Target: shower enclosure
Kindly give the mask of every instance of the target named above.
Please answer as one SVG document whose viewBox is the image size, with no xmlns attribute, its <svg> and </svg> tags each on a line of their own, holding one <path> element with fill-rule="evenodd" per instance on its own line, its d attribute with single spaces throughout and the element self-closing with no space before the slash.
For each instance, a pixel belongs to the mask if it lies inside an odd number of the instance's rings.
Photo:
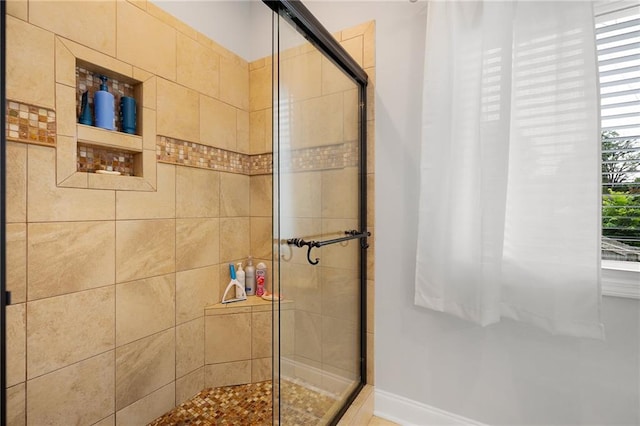
<svg viewBox="0 0 640 426">
<path fill-rule="evenodd" d="M 366 150 L 366 73 L 298 0 L 265 1 L 273 26 L 273 54 L 249 62 L 150 1 L 141 5 L 113 0 L 87 3 L 85 13 L 68 26 L 74 2 L 44 2 L 29 0 L 10 7 L 0 1 L 0 87 L 1 91 L 0 160 L 0 391 L 2 424 L 278 424 L 335 425 L 363 386 L 366 374 Z M 95 81 L 103 74 L 109 78 L 111 94 L 137 99 L 139 134 L 110 131 L 78 122 L 80 99 L 96 94 Z M 267 286 L 274 303 L 255 296 L 229 304 L 220 303 L 230 277 L 229 265 L 247 261 L 247 255 L 268 266 Z M 193 2 L 189 14 L 216 15 L 218 2 Z M 227 2 L 240 22 L 248 15 L 242 2 Z M 351 39 L 363 40 L 365 27 L 351 29 Z"/>
<path fill-rule="evenodd" d="M 273 402 L 274 424 L 334 424 L 364 384 L 366 367 L 364 335 L 367 231 L 366 226 L 366 114 L 365 103 L 367 75 L 300 2 L 266 2 L 273 10 L 273 109 L 274 113 L 273 174 L 273 236 L 278 249 L 274 250 L 274 291 L 283 298 L 274 306 L 273 337 L 274 343 Z"/>
</svg>

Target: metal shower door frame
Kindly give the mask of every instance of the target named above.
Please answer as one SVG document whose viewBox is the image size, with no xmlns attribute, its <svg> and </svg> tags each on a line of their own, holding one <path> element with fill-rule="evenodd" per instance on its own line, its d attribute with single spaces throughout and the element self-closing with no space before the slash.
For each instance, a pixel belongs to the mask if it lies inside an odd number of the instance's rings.
<svg viewBox="0 0 640 426">
<path fill-rule="evenodd" d="M 358 87 L 358 105 L 359 133 L 358 137 L 359 153 L 359 208 L 358 217 L 360 233 L 367 234 L 361 239 L 360 250 L 360 327 L 359 331 L 360 345 L 360 383 L 349 396 L 330 424 L 336 425 L 366 383 L 366 373 L 367 369 L 366 348 L 367 288 L 366 284 L 367 276 L 367 250 L 366 238 L 370 235 L 367 231 L 367 124 L 367 94 L 368 76 L 364 69 L 359 65 L 318 20 L 303 4 L 300 0 L 262 0 L 276 14 L 284 18 L 306 39 L 356 83 Z M 274 198 L 272 217 L 280 219 L 277 210 L 278 201 Z M 273 321 L 273 337 L 278 331 L 280 318 L 278 314 L 277 321 Z M 277 81 L 276 75 L 278 71 L 276 59 L 272 63 L 274 73 L 273 81 Z M 274 384 L 274 418 L 277 412 L 280 421 L 279 407 L 276 411 L 276 393 Z M 275 116 L 279 99 L 274 98 L 272 102 Z M 279 134 L 277 120 L 273 120 L 273 130 Z M 279 156 L 274 148 L 274 172 L 276 169 L 275 160 Z M 272 363 L 279 362 L 274 355 Z M 271 370 L 280 372 L 280 367 Z M 276 350 L 275 346 L 272 350 L 275 356 Z M 278 143 L 274 137 L 273 144 Z"/>
<path fill-rule="evenodd" d="M 0 424 L 5 425 L 7 421 L 6 362 L 6 307 L 9 302 L 6 283 L 6 134 L 5 130 L 6 118 L 6 2 L 1 0 L 0 5 L 0 99 L 1 104 L 0 111 L 1 118 L 0 121 L 0 244 L 2 248 L 0 255 Z"/>
</svg>

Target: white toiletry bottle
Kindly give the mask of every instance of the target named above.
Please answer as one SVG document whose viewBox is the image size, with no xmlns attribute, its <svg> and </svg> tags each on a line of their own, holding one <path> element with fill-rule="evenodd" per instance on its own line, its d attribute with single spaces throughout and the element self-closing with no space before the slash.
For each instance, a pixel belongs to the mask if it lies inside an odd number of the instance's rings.
<svg viewBox="0 0 640 426">
<path fill-rule="evenodd" d="M 267 287 L 266 263 L 261 262 L 256 265 L 256 295 L 260 297 L 264 295 Z"/>
<path fill-rule="evenodd" d="M 237 280 L 244 289 L 245 287 L 245 273 L 243 269 L 242 268 L 242 262 L 238 262 L 237 265 L 238 269 L 236 273 L 236 278 Z M 236 292 L 236 298 L 240 298 L 242 297 L 242 293 L 240 289 L 237 287 L 235 288 Z"/>
<path fill-rule="evenodd" d="M 250 255 L 248 258 L 248 263 L 245 269 L 245 289 L 247 295 L 255 295 L 255 287 L 256 281 L 255 272 L 255 268 L 253 265 L 252 258 Z"/>
</svg>

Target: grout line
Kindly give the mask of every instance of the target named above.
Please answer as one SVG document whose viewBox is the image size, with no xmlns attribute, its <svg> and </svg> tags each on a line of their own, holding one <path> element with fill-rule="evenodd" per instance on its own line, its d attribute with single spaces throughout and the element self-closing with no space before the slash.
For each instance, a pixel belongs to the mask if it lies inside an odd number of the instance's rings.
<svg viewBox="0 0 640 426">
<path fill-rule="evenodd" d="M 26 378 L 25 384 L 34 380 L 42 377 L 59 371 L 67 368 L 81 363 L 97 357 L 105 354 L 111 351 L 115 352 L 115 347 L 98 353 L 90 355 L 80 360 L 75 361 L 71 363 L 54 369 L 30 378 Z"/>
<path fill-rule="evenodd" d="M 123 407 L 119 409 L 115 406 L 114 407 L 116 413 L 126 409 L 148 397 L 166 387 L 170 385 L 172 381 L 170 381 L 151 391 L 138 399 Z M 173 380 L 173 383 L 175 383 L 175 380 Z"/>
<path fill-rule="evenodd" d="M 116 346 L 117 338 L 117 317 L 118 287 L 116 283 L 118 258 L 117 256 L 118 252 L 117 247 L 118 235 L 117 228 L 117 193 L 114 192 L 114 208 L 113 233 L 114 237 L 113 256 L 113 275 L 114 283 L 112 284 L 114 289 L 114 304 L 113 308 L 114 312 L 114 322 L 113 326 L 114 330 L 113 369 L 113 390 L 112 394 L 113 402 L 114 425 L 115 423 L 117 396 L 117 344 Z"/>
<path fill-rule="evenodd" d="M 177 379 L 178 351 L 177 349 L 178 345 L 177 337 L 178 320 L 177 297 L 178 290 L 177 269 L 177 258 L 178 254 L 177 243 L 178 236 L 177 227 L 178 223 L 177 210 L 177 193 L 178 189 L 177 182 L 177 171 L 174 175 L 174 191 L 173 195 L 174 205 L 174 269 L 173 275 L 174 275 L 173 285 L 174 291 L 173 297 L 174 317 L 174 323 L 173 327 L 174 331 L 174 393 L 173 407 L 177 406 Z M 176 72 L 177 74 L 177 67 Z"/>
<path fill-rule="evenodd" d="M 25 151 L 25 257 L 25 302 L 24 332 L 25 334 L 24 349 L 24 416 L 25 424 L 27 424 L 27 416 L 29 403 L 28 394 L 28 339 L 28 325 L 29 299 L 28 295 L 29 287 L 29 261 L 28 263 L 29 255 L 29 184 L 29 146 L 25 146 Z"/>
</svg>

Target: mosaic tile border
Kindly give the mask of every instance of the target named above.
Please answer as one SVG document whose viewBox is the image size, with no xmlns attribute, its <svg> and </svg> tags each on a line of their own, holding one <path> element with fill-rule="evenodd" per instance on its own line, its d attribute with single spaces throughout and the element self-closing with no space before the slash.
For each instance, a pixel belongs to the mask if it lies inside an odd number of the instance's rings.
<svg viewBox="0 0 640 426">
<path fill-rule="evenodd" d="M 247 175 L 258 175 L 271 174 L 273 169 L 273 157 L 271 153 L 249 155 L 214 147 L 164 136 L 157 136 L 157 160 L 161 162 L 215 170 Z M 8 140 L 52 146 L 56 146 L 56 114 L 54 110 L 27 104 L 7 99 L 7 114 L 6 131 Z M 282 167 L 284 172 L 314 171 L 357 166 L 359 159 L 358 144 L 356 140 L 344 143 L 299 149 L 290 152 L 288 158 L 284 159 L 286 165 Z M 120 171 L 124 175 L 133 175 L 133 155 L 129 153 L 105 148 L 91 147 L 94 156 L 88 156 L 88 145 L 78 144 L 77 153 L 77 171 L 82 172 L 93 172 L 100 169 Z"/>
<path fill-rule="evenodd" d="M 312 171 L 319 170 L 338 169 L 348 167 L 357 166 L 359 161 L 358 141 L 351 141 L 344 143 L 293 150 L 287 158 L 281 158 L 282 171 L 287 172 Z"/>
<path fill-rule="evenodd" d="M 188 166 L 248 175 L 258 175 L 271 174 L 273 169 L 273 154 L 269 153 L 253 155 L 244 154 L 164 136 L 157 136 L 157 161 L 165 163 Z M 358 141 L 350 141 L 343 143 L 317 147 L 305 148 L 291 151 L 289 156 L 285 159 L 286 165 L 282 167 L 283 171 L 290 172 L 315 171 L 357 166 L 359 161 Z"/>
<path fill-rule="evenodd" d="M 273 153 L 266 153 L 264 154 L 250 155 L 250 175 L 258 175 L 271 174 L 273 169 Z"/>
<path fill-rule="evenodd" d="M 56 146 L 56 114 L 54 110 L 7 99 L 6 102 L 6 123 L 5 127 L 7 140 L 51 146 Z"/>
<path fill-rule="evenodd" d="M 157 160 L 161 162 L 215 170 L 248 175 L 250 174 L 250 156 L 248 155 L 196 143 L 185 141 L 164 136 L 157 136 Z"/>
</svg>

